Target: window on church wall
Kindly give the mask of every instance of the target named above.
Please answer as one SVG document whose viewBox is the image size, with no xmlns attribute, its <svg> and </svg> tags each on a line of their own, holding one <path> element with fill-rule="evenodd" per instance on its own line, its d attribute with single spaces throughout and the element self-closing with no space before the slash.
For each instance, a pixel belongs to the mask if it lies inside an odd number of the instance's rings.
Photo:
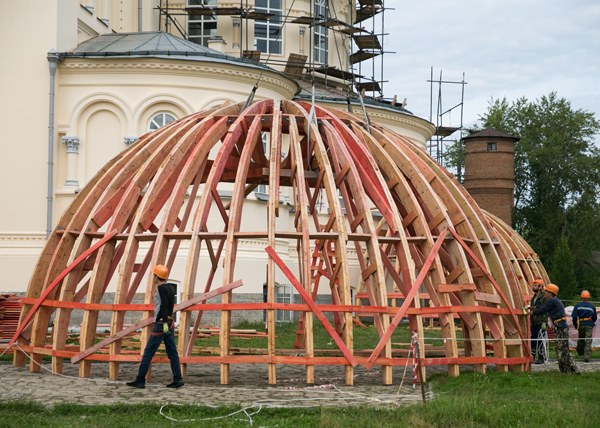
<svg viewBox="0 0 600 428">
<path fill-rule="evenodd" d="M 328 28 L 324 25 L 316 25 L 314 28 L 314 61 L 317 63 L 328 64 Z M 328 18 L 328 0 L 314 0 L 314 16 L 319 19 L 324 19 Z"/>
<path fill-rule="evenodd" d="M 211 15 L 197 15 L 189 14 L 187 22 L 187 31 L 190 42 L 191 41 L 204 46 L 208 46 L 208 40 L 217 35 L 217 18 Z M 204 6 L 209 7 L 218 7 L 218 0 L 188 0 L 188 7 L 200 7 Z"/>
<path fill-rule="evenodd" d="M 291 285 L 275 285 L 275 297 L 276 303 L 291 304 L 292 302 L 292 294 Z M 292 322 L 292 311 L 288 310 L 284 310 L 276 309 L 276 322 Z"/>
<path fill-rule="evenodd" d="M 282 23 L 283 7 L 282 0 L 255 0 L 255 8 L 257 12 L 276 14 L 268 20 L 256 20 L 254 27 L 254 48 L 264 53 L 270 53 L 278 55 L 282 55 Z"/>
<path fill-rule="evenodd" d="M 176 120 L 176 118 L 170 114 L 165 112 L 161 112 L 153 116 L 150 120 L 148 126 L 148 132 L 152 132 Z"/>
</svg>

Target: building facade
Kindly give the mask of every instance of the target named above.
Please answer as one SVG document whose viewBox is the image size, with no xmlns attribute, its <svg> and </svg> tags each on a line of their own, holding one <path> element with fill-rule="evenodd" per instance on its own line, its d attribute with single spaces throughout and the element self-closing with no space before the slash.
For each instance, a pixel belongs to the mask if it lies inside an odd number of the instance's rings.
<svg viewBox="0 0 600 428">
<path fill-rule="evenodd" d="M 198 14 L 186 9 L 207 7 L 232 8 L 240 4 L 211 0 L 169 1 L 170 14 L 161 13 L 162 2 L 158 0 L 123 1 L 113 0 L 30 0 L 6 3 L 0 18 L 0 38 L 5 44 L 5 62 L 0 74 L 5 85 L 4 98 L 0 104 L 0 125 L 5 162 L 0 174 L 0 191 L 6 208 L 0 214 L 0 267 L 5 273 L 1 292 L 24 292 L 48 233 L 82 187 L 111 159 L 145 134 L 197 111 L 246 100 L 254 86 L 259 82 L 254 99 L 293 99 L 310 102 L 312 94 L 305 72 L 294 76 L 283 74 L 291 54 L 305 56 L 314 64 L 322 63 L 341 70 L 349 70 L 348 55 L 338 55 L 333 46 L 347 43 L 350 36 L 326 26 L 288 23 L 292 18 L 334 16 L 343 22 L 352 22 L 355 5 L 348 1 L 256 0 L 249 2 L 254 12 L 272 14 L 270 20 L 246 19 L 236 15 Z M 365 98 L 365 108 L 371 119 L 397 132 L 423 147 L 435 130 L 432 124 L 391 103 Z M 245 292 L 262 298 L 267 257 L 263 242 L 251 239 L 240 243 L 239 258 L 246 259 L 250 269 Z M 328 76 L 316 79 L 320 94 L 316 99 L 317 104 L 347 110 L 348 94 L 338 89 L 346 85 L 342 79 Z M 244 209 L 257 212 L 244 218 L 264 219 L 266 189 L 260 188 L 247 197 Z M 280 194 L 283 212 L 279 219 L 282 228 L 293 227 L 294 217 L 288 195 Z M 297 257 L 295 247 L 285 240 L 278 240 L 279 252 L 288 254 L 287 262 L 292 266 Z M 294 298 L 284 278 L 280 278 L 282 301 Z M 250 51 L 260 51 L 262 63 L 243 58 Z M 176 262 L 171 276 L 175 280 L 182 275 L 183 264 Z M 363 111 L 355 96 L 351 101 L 355 113 Z M 220 195 L 227 195 L 228 187 L 218 188 Z M 201 258 L 209 263 L 209 255 L 201 252 Z M 41 19 L 31 20 L 32 10 Z"/>
</svg>

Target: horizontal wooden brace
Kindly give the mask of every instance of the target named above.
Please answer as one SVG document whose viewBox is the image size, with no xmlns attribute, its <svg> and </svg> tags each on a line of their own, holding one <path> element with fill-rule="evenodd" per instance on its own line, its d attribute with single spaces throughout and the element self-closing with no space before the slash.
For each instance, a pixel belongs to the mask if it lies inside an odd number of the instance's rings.
<svg viewBox="0 0 600 428">
<path fill-rule="evenodd" d="M 439 284 L 438 287 L 438 291 L 441 292 L 449 292 L 470 291 L 477 291 L 477 288 L 475 284 Z"/>
<path fill-rule="evenodd" d="M 476 291 L 475 294 L 475 300 L 485 302 L 497 304 L 501 304 L 501 300 L 500 296 L 492 294 Z"/>
</svg>

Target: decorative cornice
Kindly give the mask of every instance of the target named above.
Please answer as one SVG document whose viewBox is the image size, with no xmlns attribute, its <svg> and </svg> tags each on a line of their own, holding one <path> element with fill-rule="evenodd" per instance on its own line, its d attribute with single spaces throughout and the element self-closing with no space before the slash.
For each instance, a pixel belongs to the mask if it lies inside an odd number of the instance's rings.
<svg viewBox="0 0 600 428">
<path fill-rule="evenodd" d="M 62 139 L 62 143 L 66 145 L 67 149 L 67 153 L 71 153 L 78 154 L 78 150 L 80 142 L 79 137 L 75 136 L 63 136 Z"/>
<path fill-rule="evenodd" d="M 23 232 L 19 233 L 5 232 L 0 234 L 0 256 L 39 256 L 46 242 L 46 233 L 31 233 Z"/>
<path fill-rule="evenodd" d="M 187 60 L 167 59 L 163 61 L 140 62 L 141 58 L 112 58 L 108 60 L 85 60 L 69 59 L 58 65 L 64 73 L 88 70 L 92 72 L 102 70 L 139 72 L 139 70 L 152 70 L 168 72 L 183 72 L 202 78 L 229 80 L 225 76 L 230 76 L 251 80 L 253 84 L 260 74 L 260 70 L 256 69 L 249 70 L 248 67 L 234 63 L 221 65 L 217 62 L 204 62 L 200 65 Z M 261 81 L 284 89 L 292 94 L 296 92 L 296 86 L 284 76 L 279 76 L 275 72 L 266 70 L 262 77 Z M 206 75 L 200 77 L 198 73 L 205 73 Z M 118 61 L 124 59 L 129 61 Z"/>
</svg>

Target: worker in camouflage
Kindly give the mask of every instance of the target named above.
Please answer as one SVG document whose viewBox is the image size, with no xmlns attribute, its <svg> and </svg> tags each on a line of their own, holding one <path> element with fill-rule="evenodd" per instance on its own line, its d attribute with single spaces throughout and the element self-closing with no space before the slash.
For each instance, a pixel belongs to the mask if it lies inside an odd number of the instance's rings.
<svg viewBox="0 0 600 428">
<path fill-rule="evenodd" d="M 577 352 L 579 356 L 584 356 L 584 362 L 590 362 L 592 343 L 592 335 L 596 320 L 597 320 L 596 308 L 589 302 L 590 295 L 588 291 L 584 290 L 581 294 L 582 302 L 576 304 L 572 312 L 572 317 L 573 325 L 578 329 L 578 335 Z"/>
<path fill-rule="evenodd" d="M 553 284 L 548 284 L 545 289 L 545 296 L 547 300 L 545 304 L 537 307 L 531 306 L 531 314 L 536 315 L 547 312 L 554 323 L 555 347 L 560 372 L 570 374 L 581 374 L 575 364 L 574 359 L 569 350 L 569 343 L 568 328 L 564 306 L 556 296 L 560 288 Z"/>
<path fill-rule="evenodd" d="M 546 330 L 546 325 L 548 321 L 548 313 L 547 312 L 537 315 L 532 315 L 530 319 L 530 328 L 531 352 L 533 359 L 533 364 L 544 364 L 546 360 L 544 341 L 542 338 L 545 336 Z M 531 306 L 541 306 L 546 302 L 546 298 L 544 294 L 544 285 L 542 279 L 536 279 L 532 284 L 533 295 L 531 301 Z M 536 353 L 538 357 L 536 361 Z"/>
</svg>

